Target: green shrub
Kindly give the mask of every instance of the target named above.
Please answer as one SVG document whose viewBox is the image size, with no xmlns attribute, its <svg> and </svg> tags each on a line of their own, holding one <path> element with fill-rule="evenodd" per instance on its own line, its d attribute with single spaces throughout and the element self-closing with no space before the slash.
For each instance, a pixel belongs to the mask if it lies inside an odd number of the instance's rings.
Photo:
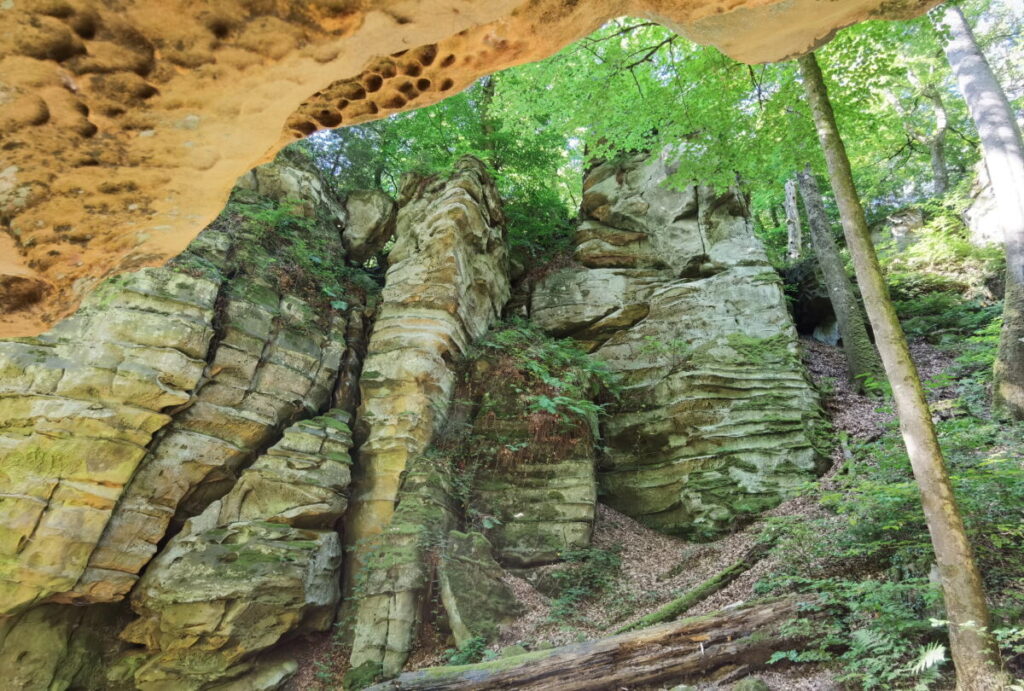
<svg viewBox="0 0 1024 691">
<path fill-rule="evenodd" d="M 457 649 L 448 648 L 444 652 L 445 660 L 445 664 L 450 665 L 462 665 L 471 664 L 481 661 L 484 657 L 487 651 L 487 639 L 483 636 L 474 636 Z"/>
</svg>

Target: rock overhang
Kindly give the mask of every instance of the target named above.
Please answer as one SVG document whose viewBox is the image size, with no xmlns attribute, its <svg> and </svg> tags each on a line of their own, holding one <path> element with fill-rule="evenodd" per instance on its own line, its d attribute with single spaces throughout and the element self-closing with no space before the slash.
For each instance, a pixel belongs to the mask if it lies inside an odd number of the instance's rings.
<svg viewBox="0 0 1024 691">
<path fill-rule="evenodd" d="M 180 252 L 219 211 L 236 179 L 288 143 L 318 129 L 355 124 L 434 103 L 465 88 L 481 75 L 548 56 L 618 15 L 641 16 L 662 23 L 690 39 L 715 46 L 735 58 L 752 63 L 784 59 L 820 45 L 840 27 L 872 18 L 898 19 L 920 14 L 937 0 L 487 0 L 286 0 L 272 4 L 235 0 L 199 5 L 183 1 L 128 0 L 115 6 L 90 0 L 15 0 L 0 9 L 0 183 L 0 230 L 14 239 L 14 249 L 3 243 L 2 272 L 35 289 L 29 293 L 0 291 L 0 336 L 34 335 L 71 312 L 104 275 L 162 263 Z"/>
</svg>

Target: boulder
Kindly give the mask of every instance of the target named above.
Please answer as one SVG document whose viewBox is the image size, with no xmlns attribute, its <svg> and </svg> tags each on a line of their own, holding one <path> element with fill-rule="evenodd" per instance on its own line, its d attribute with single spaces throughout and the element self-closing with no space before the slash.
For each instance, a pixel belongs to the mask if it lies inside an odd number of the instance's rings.
<svg viewBox="0 0 1024 691">
<path fill-rule="evenodd" d="M 438 568 L 441 598 L 452 632 L 459 648 L 475 637 L 481 637 L 489 641 L 496 638 L 502 626 L 523 611 L 507 585 L 503 581 L 504 571 L 494 559 L 490 542 L 483 534 L 449 531 Z"/>
<path fill-rule="evenodd" d="M 668 156 L 651 157 L 636 156 L 596 167 L 585 179 L 582 209 L 585 219 L 577 240 L 593 242 L 595 220 L 606 238 L 615 237 L 628 252 L 615 259 L 570 267 L 551 273 L 537 285 L 531 298 L 530 319 L 552 334 L 572 336 L 622 378 L 623 396 L 602 422 L 606 451 L 597 476 L 606 503 L 658 530 L 706 539 L 776 504 L 823 468 L 824 457 L 818 445 L 820 421 L 817 399 L 798 357 L 796 333 L 787 311 L 780 280 L 752 232 L 742 197 L 734 189 L 722 193 L 694 184 L 675 191 L 665 183 L 676 170 Z M 660 265 L 643 257 L 658 256 Z"/>
<path fill-rule="evenodd" d="M 388 195 L 379 190 L 364 190 L 350 192 L 346 200 L 347 222 L 341 236 L 350 260 L 362 264 L 379 252 L 394 233 L 396 216 L 396 205 Z"/>
<path fill-rule="evenodd" d="M 340 595 L 339 574 L 342 554 L 340 540 L 332 525 L 345 513 L 350 461 L 348 451 L 351 441 L 346 411 L 333 410 L 322 416 L 295 424 L 243 474 L 230 493 L 187 522 L 149 566 L 132 595 L 131 605 L 139 617 L 122 632 L 123 639 L 147 647 L 147 659 L 134 674 L 137 688 L 205 689 L 227 679 L 243 688 L 269 688 L 260 679 L 280 677 L 285 661 L 276 661 L 269 667 L 259 654 L 296 630 L 324 630 L 331 625 Z"/>
</svg>

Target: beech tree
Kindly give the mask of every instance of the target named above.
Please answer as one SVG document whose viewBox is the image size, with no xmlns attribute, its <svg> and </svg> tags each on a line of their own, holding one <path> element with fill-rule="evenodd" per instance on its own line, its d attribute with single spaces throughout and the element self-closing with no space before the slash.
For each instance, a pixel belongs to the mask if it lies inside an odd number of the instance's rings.
<svg viewBox="0 0 1024 691">
<path fill-rule="evenodd" d="M 813 52 L 798 60 L 806 94 L 826 161 L 844 232 L 885 371 L 892 388 L 902 434 L 917 483 L 936 558 L 948 617 L 951 652 L 957 671 L 957 688 L 963 691 L 989 691 L 1006 687 L 1007 680 L 1002 669 L 998 649 L 990 631 L 990 618 L 980 575 L 953 492 L 922 385 L 886 285 L 871 238 L 821 70 Z"/>
<path fill-rule="evenodd" d="M 994 404 L 1016 419 L 1024 419 L 1024 142 L 1013 111 L 1005 94 L 981 50 L 961 9 L 956 4 L 947 4 L 937 17 L 936 24 L 948 36 L 944 48 L 980 137 L 984 163 L 987 168 L 1003 229 L 1007 261 L 1002 329 L 999 349 L 994 368 Z"/>
<path fill-rule="evenodd" d="M 818 185 L 809 163 L 797 176 L 808 220 L 812 244 L 837 321 L 851 378 L 857 389 L 864 392 L 869 377 L 881 376 L 882 369 L 876 350 L 868 335 L 865 316 L 855 291 L 847 275 L 832 232 Z"/>
<path fill-rule="evenodd" d="M 788 235 L 788 244 L 787 255 L 791 260 L 800 257 L 803 242 L 801 222 L 797 200 L 797 181 L 791 178 L 785 182 L 785 206 Z"/>
</svg>

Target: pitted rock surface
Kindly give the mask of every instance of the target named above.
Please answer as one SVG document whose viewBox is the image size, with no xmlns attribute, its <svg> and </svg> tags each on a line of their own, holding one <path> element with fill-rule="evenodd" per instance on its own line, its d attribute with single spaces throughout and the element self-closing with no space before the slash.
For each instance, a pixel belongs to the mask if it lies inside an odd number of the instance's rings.
<svg viewBox="0 0 1024 691">
<path fill-rule="evenodd" d="M 591 171 L 584 185 L 583 220 L 575 256 L 582 265 L 550 273 L 533 291 L 530 319 L 552 334 L 573 336 L 623 378 L 623 397 L 602 424 L 606 454 L 597 476 L 606 503 L 660 531 L 708 538 L 775 504 L 821 469 L 822 457 L 815 445 L 820 422 L 817 398 L 798 359 L 796 333 L 785 305 L 781 283 L 752 232 L 742 198 L 734 190 L 722 194 L 694 185 L 677 192 L 662 184 L 675 169 L 664 157 L 634 158 L 622 164 L 605 164 Z"/>
<path fill-rule="evenodd" d="M 5 241 L 18 251 L 0 267 L 0 336 L 36 335 L 75 309 L 82 298 L 109 274 L 158 265 L 179 253 L 218 212 L 236 179 L 256 164 L 268 160 L 287 142 L 321 128 L 349 125 L 428 105 L 460 91 L 480 76 L 517 64 L 546 57 L 612 18 L 629 14 L 656 20 L 694 40 L 715 45 L 736 58 L 753 63 L 796 55 L 827 39 L 836 28 L 870 18 L 900 18 L 922 13 L 937 0 L 582 0 L 495 0 L 484 3 L 370 0 L 258 3 L 230 0 L 201 5 L 178 0 L 129 0 L 114 5 L 93 0 L 18 0 L 0 7 L 0 130 L 5 135 L 0 167 L 0 213 Z"/>
</svg>

